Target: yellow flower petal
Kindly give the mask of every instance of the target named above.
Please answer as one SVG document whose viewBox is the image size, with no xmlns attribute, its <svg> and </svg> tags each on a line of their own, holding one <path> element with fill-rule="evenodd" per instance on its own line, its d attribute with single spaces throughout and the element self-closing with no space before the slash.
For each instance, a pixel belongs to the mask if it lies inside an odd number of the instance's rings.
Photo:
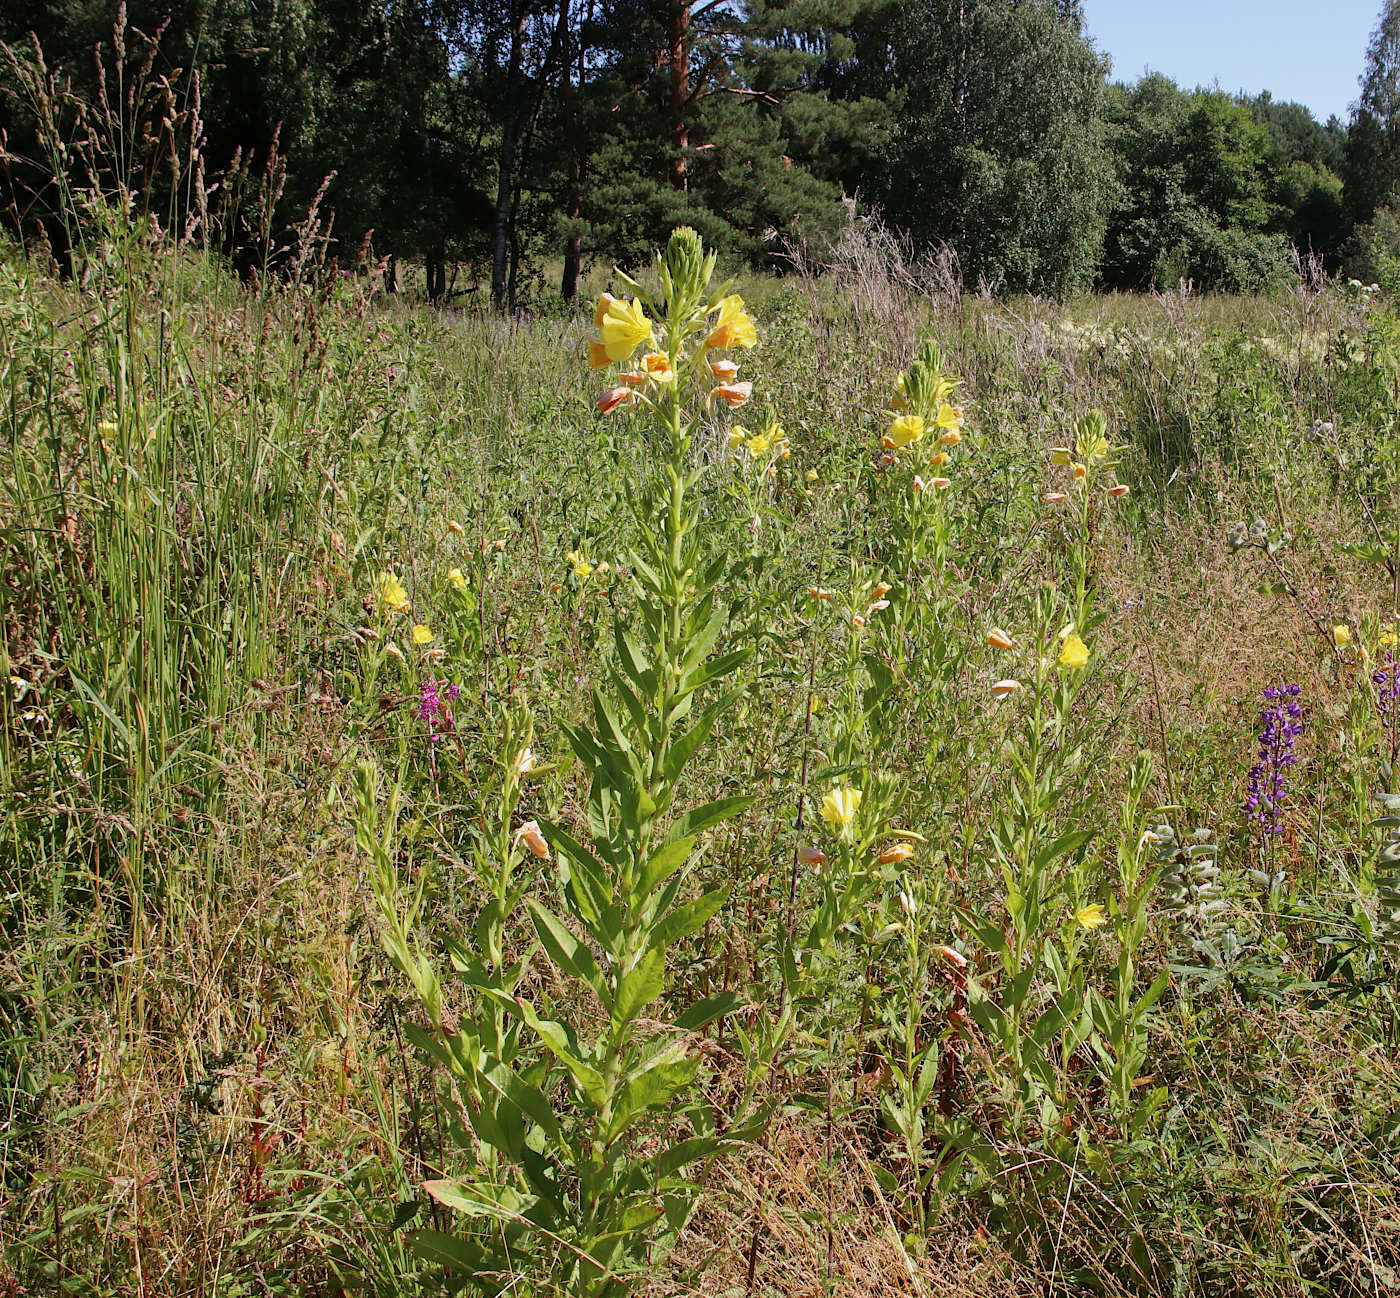
<svg viewBox="0 0 1400 1298">
<path fill-rule="evenodd" d="M 824 797 L 820 810 L 820 816 L 826 822 L 844 829 L 849 828 L 861 803 L 862 795 L 859 790 L 847 788 L 829 790 Z"/>
</svg>

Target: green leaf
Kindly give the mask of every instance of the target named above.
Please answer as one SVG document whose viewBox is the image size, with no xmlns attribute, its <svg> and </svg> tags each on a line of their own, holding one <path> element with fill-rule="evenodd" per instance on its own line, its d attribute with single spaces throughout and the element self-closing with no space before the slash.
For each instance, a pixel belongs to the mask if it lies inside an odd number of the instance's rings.
<svg viewBox="0 0 1400 1298">
<path fill-rule="evenodd" d="M 520 1015 L 541 1041 L 560 1061 L 570 1073 L 592 1103 L 599 1109 L 604 1107 L 606 1100 L 606 1088 L 600 1073 L 573 1053 L 563 1025 L 554 1021 L 541 1019 L 529 1003 L 519 999 L 516 1003 Z"/>
<path fill-rule="evenodd" d="M 705 804 L 678 817 L 668 833 L 668 841 L 687 836 L 695 835 L 738 814 L 747 808 L 755 800 L 751 795 L 721 799 Z"/>
<path fill-rule="evenodd" d="M 694 836 L 671 839 L 650 857 L 642 871 L 637 892 L 638 901 L 649 896 L 657 886 L 682 866 L 690 855 L 694 847 Z"/>
<path fill-rule="evenodd" d="M 410 1240 L 410 1248 L 415 1255 L 433 1264 L 458 1270 L 465 1276 L 476 1276 L 490 1265 L 484 1249 L 471 1240 L 431 1230 L 415 1231 Z"/>
<path fill-rule="evenodd" d="M 542 945 L 556 966 L 591 987 L 607 1009 L 608 999 L 607 984 L 591 952 L 567 927 L 558 917 L 532 899 L 527 905 Z"/>
<path fill-rule="evenodd" d="M 654 948 L 643 955 L 637 966 L 621 978 L 612 1012 L 613 1022 L 620 1026 L 630 1023 L 642 1009 L 660 995 L 664 987 L 665 959 L 663 950 Z"/>
<path fill-rule="evenodd" d="M 698 1068 L 697 1061 L 685 1055 L 683 1043 L 675 1041 L 628 1076 L 620 1089 L 607 1137 L 608 1141 L 616 1140 L 627 1128 L 634 1118 L 646 1112 L 668 1108 L 676 1095 L 693 1081 Z"/>
<path fill-rule="evenodd" d="M 746 1003 L 746 996 L 736 991 L 725 991 L 699 1001 L 676 1017 L 674 1024 L 677 1028 L 686 1031 L 695 1031 L 722 1017 L 733 1013 Z"/>
<path fill-rule="evenodd" d="M 497 1200 L 503 1188 L 486 1184 L 472 1185 L 457 1179 L 424 1180 L 421 1187 L 430 1197 L 452 1210 L 475 1216 L 484 1216 L 499 1220 L 514 1220 L 518 1214 L 513 1210 L 505 1207 Z M 432 1233 L 423 1231 L 415 1238 Z"/>
<path fill-rule="evenodd" d="M 643 693 L 650 694 L 655 692 L 657 683 L 656 676 L 646 656 L 632 635 L 619 621 L 614 623 L 614 636 L 618 658 L 626 675 Z"/>
<path fill-rule="evenodd" d="M 649 946 L 654 949 L 665 947 L 699 930 L 723 906 L 729 895 L 728 884 L 673 910 L 657 923 L 649 938 Z"/>
<path fill-rule="evenodd" d="M 1085 830 L 1075 830 L 1067 832 L 1044 847 L 1035 855 L 1033 864 L 1036 870 L 1043 869 L 1052 862 L 1062 857 L 1070 855 L 1086 844 L 1093 836 L 1093 831 Z"/>
</svg>

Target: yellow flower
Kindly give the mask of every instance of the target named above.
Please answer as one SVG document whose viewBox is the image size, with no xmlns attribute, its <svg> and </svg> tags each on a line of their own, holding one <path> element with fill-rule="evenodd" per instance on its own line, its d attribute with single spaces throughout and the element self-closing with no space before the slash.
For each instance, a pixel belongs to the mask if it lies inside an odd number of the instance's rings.
<svg viewBox="0 0 1400 1298">
<path fill-rule="evenodd" d="M 448 578 L 453 587 L 459 591 L 465 593 L 468 589 L 468 581 L 462 569 L 458 567 L 450 570 L 448 574 Z"/>
<path fill-rule="evenodd" d="M 584 580 L 594 572 L 594 568 L 585 559 L 581 551 L 575 550 L 567 553 L 566 558 L 572 566 L 573 575 Z"/>
<path fill-rule="evenodd" d="M 615 304 L 624 301 L 605 291 L 600 296 L 595 311 L 594 322 L 595 328 L 601 330 L 603 324 L 611 307 Z"/>
<path fill-rule="evenodd" d="M 740 444 L 746 441 L 749 436 L 748 430 L 744 426 L 738 425 L 733 425 L 728 432 L 728 443 L 731 448 L 735 448 Z"/>
<path fill-rule="evenodd" d="M 674 381 L 675 373 L 668 355 L 660 352 L 651 352 L 642 357 L 641 368 L 651 380 L 659 384 L 664 384 Z"/>
<path fill-rule="evenodd" d="M 1383 650 L 1395 647 L 1400 641 L 1397 637 L 1393 623 L 1383 624 L 1377 643 L 1379 648 Z"/>
<path fill-rule="evenodd" d="M 891 424 L 886 440 L 895 448 L 902 449 L 918 441 L 924 436 L 926 429 L 925 422 L 922 416 L 915 414 L 909 414 L 896 417 Z"/>
<path fill-rule="evenodd" d="M 880 865 L 887 865 L 901 863 L 913 857 L 914 849 L 912 845 L 906 842 L 898 842 L 889 846 L 879 853 L 876 858 L 876 863 Z"/>
<path fill-rule="evenodd" d="M 994 647 L 1005 650 L 1010 650 L 1013 646 L 1013 641 L 1007 632 L 1000 628 L 994 628 L 987 634 L 987 643 Z"/>
<path fill-rule="evenodd" d="M 618 362 L 629 359 L 639 345 L 651 335 L 652 323 L 645 313 L 640 301 L 611 299 L 607 303 L 605 312 L 603 302 L 600 298 L 598 324 L 600 340 L 608 360 Z"/>
<path fill-rule="evenodd" d="M 750 454 L 756 458 L 766 453 L 771 444 L 771 436 L 766 433 L 761 433 L 748 439 L 746 444 Z"/>
<path fill-rule="evenodd" d="M 434 635 L 426 625 L 420 624 L 416 624 L 412 629 L 411 635 L 412 643 L 416 646 L 424 645 L 429 643 L 434 639 Z"/>
<path fill-rule="evenodd" d="M 1071 453 L 1068 448 L 1060 447 L 1054 447 L 1050 453 L 1050 461 L 1052 465 L 1061 466 L 1068 466 L 1071 462 Z"/>
<path fill-rule="evenodd" d="M 813 469 L 808 469 L 804 476 L 806 482 L 811 483 L 816 482 L 819 476 L 817 470 Z"/>
<path fill-rule="evenodd" d="M 1107 923 L 1103 905 L 1099 903 L 1093 903 L 1076 911 L 1074 918 L 1081 927 L 1087 930 L 1091 930 Z"/>
<path fill-rule="evenodd" d="M 849 828 L 853 821 L 863 796 L 859 790 L 848 788 L 832 789 L 825 794 L 820 810 L 820 816 L 827 823 L 845 829 Z"/>
<path fill-rule="evenodd" d="M 409 606 L 408 593 L 394 573 L 386 571 L 378 574 L 375 580 L 375 590 L 380 600 L 386 607 L 398 611 L 405 611 Z"/>
<path fill-rule="evenodd" d="M 1339 648 L 1343 648 L 1350 644 L 1352 638 L 1350 628 L 1343 624 L 1333 625 L 1332 632 L 1332 638 L 1335 645 Z"/>
<path fill-rule="evenodd" d="M 721 301 L 719 315 L 715 328 L 706 339 L 706 347 L 721 350 L 737 347 L 750 348 L 756 344 L 756 330 L 753 322 L 744 309 L 743 299 L 737 295 L 728 295 Z"/>
<path fill-rule="evenodd" d="M 1087 665 L 1089 658 L 1089 652 L 1086 644 L 1075 631 L 1070 631 L 1064 638 L 1062 650 L 1058 660 L 1060 666 L 1073 670 L 1082 669 Z"/>
<path fill-rule="evenodd" d="M 946 430 L 958 430 L 961 426 L 963 417 L 961 408 L 944 403 L 938 409 L 936 419 L 937 426 Z"/>
</svg>

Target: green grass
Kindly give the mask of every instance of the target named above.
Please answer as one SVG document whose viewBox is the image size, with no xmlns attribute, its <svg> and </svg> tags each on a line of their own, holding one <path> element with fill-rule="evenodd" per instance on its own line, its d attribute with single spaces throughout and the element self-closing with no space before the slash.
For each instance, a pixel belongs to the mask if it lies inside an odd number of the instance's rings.
<svg viewBox="0 0 1400 1298">
<path fill-rule="evenodd" d="M 1271 299 L 1093 298 L 1064 305 L 921 297 L 865 270 L 749 285 L 760 345 L 738 357 L 756 387 L 748 427 L 771 406 L 793 444 L 772 478 L 725 448 L 724 415 L 700 438 L 703 553 L 725 558 L 726 641 L 750 649 L 742 695 L 687 775 L 690 802 L 745 792 L 753 806 L 710 834 L 694 889 L 729 883 L 726 910 L 674 952 L 656 1023 L 723 987 L 750 1007 L 706 1030 L 702 1089 L 721 1127 L 744 1087 L 755 1039 L 781 1002 L 780 952 L 821 902 L 817 877 L 792 852 L 824 832 L 816 810 L 831 779 L 863 782 L 872 829 L 917 834 L 912 862 L 880 878 L 798 1003 L 797 1028 L 764 1085 L 779 1102 L 766 1133 L 706 1170 L 698 1208 L 635 1290 L 758 1292 L 1384 1293 L 1400 1283 L 1400 1086 L 1396 932 L 1380 925 L 1373 795 L 1396 787 L 1367 669 L 1326 637 L 1344 622 L 1380 661 L 1380 625 L 1400 616 L 1389 573 L 1343 547 L 1395 532 L 1400 493 L 1395 421 L 1400 320 L 1339 290 Z M 107 1294 L 430 1293 L 444 1274 L 411 1250 L 415 1230 L 466 1228 L 418 1188 L 471 1162 L 447 1077 L 412 1041 L 423 1010 L 379 948 L 380 917 L 352 825 L 352 770 L 368 757 L 404 786 L 397 872 L 424 887 L 423 950 L 472 933 L 485 899 L 475 836 L 491 828 L 504 713 L 528 702 L 545 771 L 527 783 L 521 813 L 577 827 L 587 818 L 587 778 L 565 742 L 613 653 L 612 617 L 636 609 L 627 489 L 656 462 L 638 419 L 593 412 L 586 315 L 517 324 L 368 297 L 359 281 L 255 291 L 202 258 L 111 228 L 95 241 L 86 282 L 55 282 L 10 250 L 0 271 L 0 622 L 10 688 L 0 705 L 0 920 L 5 936 L 0 1003 L 0 1292 Z M 1032 645 L 1040 592 L 1069 590 L 1082 542 L 1098 612 L 1090 663 L 1045 751 L 1061 792 L 1030 821 L 1034 840 L 1087 832 L 1051 869 L 1056 910 L 1033 940 L 1066 950 L 1065 898 L 1126 903 L 1118 866 L 1132 760 L 1152 753 L 1141 818 L 1213 829 L 1225 907 L 1190 933 L 1146 880 L 1132 990 L 1170 980 L 1140 1028 L 1147 1051 L 1133 1095 L 1164 1094 L 1136 1131 L 1113 1106 L 1093 1044 L 1056 1033 L 1037 1077 L 1015 1076 L 987 1024 L 950 1018 L 959 991 L 938 946 L 960 948 L 996 1002 L 1008 995 L 992 939 L 1009 921 L 996 835 L 1016 796 L 1026 700 L 991 703 L 990 682 L 1034 667 L 985 646 L 992 625 Z M 938 342 L 968 410 L 941 550 L 912 551 L 902 470 L 878 463 L 894 381 L 922 337 Z M 938 1173 L 919 1219 L 887 1108 L 890 1054 L 912 1020 L 919 1046 L 962 1044 L 945 1114 L 930 1100 L 925 1156 Z M 1239 811 L 1263 687 L 1298 680 L 1307 718 L 1283 833 L 1263 842 Z M 1092 407 L 1104 409 L 1130 495 L 1098 510 L 1087 541 L 1041 495 L 1062 482 L 1046 455 Z M 1124 938 L 1117 922 L 1085 934 L 1074 972 L 1037 965 L 1026 1011 L 1040 1016 L 1070 989 L 1111 994 Z M 587 1031 L 592 1011 L 537 948 L 523 910 L 505 928 L 528 997 Z M 461 685 L 454 733 L 434 746 L 413 711 L 426 674 Z M 1260 515 L 1293 538 L 1277 556 L 1292 596 L 1259 550 L 1228 551 L 1229 524 Z M 896 604 L 854 642 L 843 609 L 883 576 Z M 372 583 L 386 569 L 404 580 L 412 613 L 378 607 Z M 530 866 L 530 897 L 556 905 L 555 863 Z M 449 979 L 448 1014 L 470 1020 L 480 1005 Z M 447 655 L 427 662 L 408 640 L 420 621 Z M 611 571 L 579 580 L 564 555 L 578 549 Z"/>
</svg>

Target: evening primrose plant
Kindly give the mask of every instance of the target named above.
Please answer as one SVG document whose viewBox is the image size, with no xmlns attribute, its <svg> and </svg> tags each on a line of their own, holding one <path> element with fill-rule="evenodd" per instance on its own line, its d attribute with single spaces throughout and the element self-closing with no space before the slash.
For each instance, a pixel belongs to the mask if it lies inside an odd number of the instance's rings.
<svg viewBox="0 0 1400 1298">
<path fill-rule="evenodd" d="M 749 652 L 721 648 L 728 614 L 718 591 L 729 557 L 705 555 L 700 535 L 694 446 L 722 412 L 746 401 L 751 390 L 722 352 L 754 345 L 757 331 L 738 297 L 712 291 L 714 260 L 690 229 L 675 232 L 657 266 L 660 291 L 600 300 L 589 358 L 595 369 L 625 366 L 596 406 L 601 413 L 636 410 L 651 431 L 660 471 L 629 495 L 637 543 L 626 556 L 636 602 L 630 618 L 616 617 L 605 687 L 592 691 L 591 723 L 563 727 L 589 783 L 582 827 L 539 816 L 516 824 L 520 781 L 528 772 L 529 724 L 508 726 L 507 778 L 495 821 L 481 874 L 492 895 L 476 933 L 449 948 L 473 1004 L 473 1025 L 447 1028 L 436 983 L 413 944 L 414 904 L 405 915 L 392 879 L 380 889 L 391 958 L 411 978 L 438 1036 L 432 1051 L 457 1079 L 463 1118 L 484 1153 L 464 1174 L 438 1179 L 427 1187 L 433 1198 L 477 1225 L 460 1234 L 424 1236 L 423 1253 L 473 1276 L 482 1290 L 617 1296 L 685 1223 L 700 1188 L 686 1173 L 752 1133 L 758 1109 L 752 1089 L 738 1098 L 722 1131 L 696 1085 L 700 1064 L 691 1035 L 744 1003 L 740 992 L 722 992 L 671 1016 L 660 1010 L 674 948 L 704 927 L 726 905 L 728 887 L 689 896 L 703 832 L 741 812 L 752 799 L 738 794 L 678 810 L 684 773 L 741 690 L 725 686 Z M 525 853 L 553 869 L 555 899 L 525 906 L 556 995 L 528 1000 L 520 992 L 520 961 L 503 970 L 497 925 L 522 907 L 510 864 Z M 598 571 L 581 550 L 567 558 L 580 582 Z M 368 788 L 360 797 L 362 821 L 371 822 Z M 766 1070 L 758 1059 L 750 1075 L 756 1084 Z"/>
</svg>

